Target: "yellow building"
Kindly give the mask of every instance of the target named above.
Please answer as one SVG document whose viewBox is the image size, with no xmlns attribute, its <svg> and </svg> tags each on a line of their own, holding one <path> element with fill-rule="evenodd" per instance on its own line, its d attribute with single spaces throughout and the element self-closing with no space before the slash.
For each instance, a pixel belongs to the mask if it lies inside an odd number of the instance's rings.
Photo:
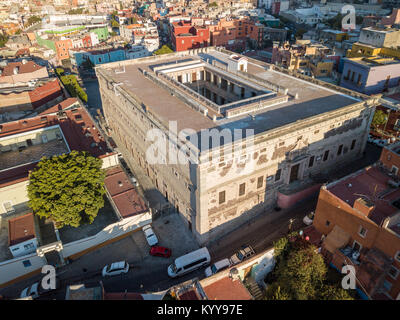
<svg viewBox="0 0 400 320">
<path fill-rule="evenodd" d="M 400 58 L 400 51 L 399 49 L 389 48 L 384 48 L 386 47 L 380 48 L 374 47 L 370 45 L 359 43 L 358 42 L 353 44 L 351 49 L 349 50 L 348 51 L 346 55 L 348 58 L 363 57 L 382 56 L 387 57 Z"/>
</svg>

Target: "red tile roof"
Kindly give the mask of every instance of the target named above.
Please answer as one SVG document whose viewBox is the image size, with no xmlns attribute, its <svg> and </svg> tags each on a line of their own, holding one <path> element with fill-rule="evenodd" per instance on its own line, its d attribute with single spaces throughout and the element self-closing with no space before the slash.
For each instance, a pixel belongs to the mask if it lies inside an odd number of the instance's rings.
<svg viewBox="0 0 400 320">
<path fill-rule="evenodd" d="M 29 96 L 31 100 L 31 103 L 34 109 L 35 109 L 57 98 L 58 97 L 63 96 L 63 93 L 58 81 L 58 79 L 54 79 L 40 86 L 29 92 Z"/>
<path fill-rule="evenodd" d="M 229 277 L 225 277 L 210 284 L 204 287 L 203 288 L 209 300 L 251 300 L 252 297 L 240 280 L 233 280 Z"/>
<path fill-rule="evenodd" d="M 2 72 L 1 76 L 10 76 L 14 74 L 14 68 L 19 67 L 18 74 L 29 73 L 39 70 L 46 67 L 41 66 L 37 64 L 33 61 L 28 61 L 24 64 L 21 62 L 9 62 L 6 67 L 1 68 Z"/>
<path fill-rule="evenodd" d="M 393 189 L 388 186 L 388 181 L 392 178 L 376 167 L 368 167 L 360 173 L 351 176 L 328 188 L 329 191 L 340 199 L 348 203 L 352 208 L 356 199 L 366 197 L 376 206 L 369 216 L 370 219 L 379 225 L 386 217 L 390 217 L 398 211 L 398 209 L 390 204 L 400 198 L 400 188 Z"/>
<path fill-rule="evenodd" d="M 104 300 L 144 300 L 142 295 L 138 293 L 122 292 L 120 293 L 104 293 Z"/>
<path fill-rule="evenodd" d="M 107 170 L 105 181 L 105 186 L 116 206 L 119 212 L 123 218 L 143 213 L 149 210 L 141 197 L 137 192 L 128 177 L 122 169 L 118 166 Z"/>
<path fill-rule="evenodd" d="M 179 300 L 200 300 L 197 293 L 195 289 L 193 289 L 188 291 L 187 291 L 179 295 Z"/>
<path fill-rule="evenodd" d="M 34 223 L 33 212 L 28 214 L 11 219 L 8 221 L 9 225 L 9 245 L 11 246 L 32 239 L 36 237 Z"/>
<path fill-rule="evenodd" d="M 59 103 L 40 113 L 40 115 L 44 115 L 49 114 L 56 113 L 59 111 L 67 109 L 75 104 L 77 104 L 77 106 L 79 106 L 79 102 L 78 102 L 77 98 L 71 97 L 73 98 L 68 98 L 65 100 Z"/>
</svg>

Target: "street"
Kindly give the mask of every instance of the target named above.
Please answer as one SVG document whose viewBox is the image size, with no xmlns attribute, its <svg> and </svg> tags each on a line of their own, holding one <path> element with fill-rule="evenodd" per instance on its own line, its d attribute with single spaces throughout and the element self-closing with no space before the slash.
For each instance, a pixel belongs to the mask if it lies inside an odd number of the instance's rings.
<svg viewBox="0 0 400 320">
<path fill-rule="evenodd" d="M 168 278 L 167 267 L 177 257 L 198 248 L 194 240 L 187 237 L 189 233 L 176 213 L 172 213 L 153 222 L 153 227 L 160 240 L 160 245 L 172 247 L 173 255 L 168 259 L 148 255 L 148 246 L 141 231 L 136 232 L 132 235 L 85 255 L 58 271 L 58 278 L 61 283 L 61 288 L 47 295 L 42 299 L 64 299 L 67 284 L 92 283 L 102 281 L 106 292 L 135 292 L 140 293 L 160 291 L 195 277 L 204 278 L 204 268 L 175 279 Z M 230 256 L 244 244 L 251 244 L 258 254 L 271 246 L 273 242 L 286 234 L 288 229 L 288 222 L 290 218 L 295 219 L 294 230 L 304 227 L 302 220 L 305 214 L 314 209 L 316 202 L 312 199 L 290 210 L 272 211 L 262 215 L 256 221 L 249 223 L 208 246 L 212 262 Z M 125 260 L 132 266 L 127 274 L 105 278 L 101 277 L 101 268 L 108 263 Z M 22 290 L 26 287 L 41 279 L 41 274 L 30 279 L 25 280 L 0 290 L 0 294 L 6 297 L 17 298 Z M 177 228 L 181 224 L 180 232 L 167 235 L 172 229 Z M 165 231 L 161 229 L 166 226 L 170 226 Z"/>
</svg>

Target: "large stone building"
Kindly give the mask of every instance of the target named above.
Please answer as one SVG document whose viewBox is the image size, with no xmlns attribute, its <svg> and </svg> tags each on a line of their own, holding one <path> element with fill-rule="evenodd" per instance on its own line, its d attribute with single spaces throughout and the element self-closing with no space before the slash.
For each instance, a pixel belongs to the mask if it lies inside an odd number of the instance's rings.
<svg viewBox="0 0 400 320">
<path fill-rule="evenodd" d="M 335 168 L 362 157 L 376 100 L 361 94 L 320 82 L 262 62 L 248 59 L 225 50 L 210 47 L 182 52 L 106 64 L 96 68 L 107 129 L 121 152 L 132 167 L 141 166 L 153 183 L 153 189 L 164 196 L 180 213 L 199 242 L 203 244 L 216 238 L 242 224 L 253 216 L 275 206 L 281 197 L 287 200 L 298 191 L 315 185 L 317 178 Z M 179 159 L 190 158 L 188 162 L 178 161 L 173 156 L 179 151 Z M 149 198 L 150 203 L 156 210 L 160 206 Z M 206 129 L 215 131 L 211 138 L 206 133 Z"/>
</svg>

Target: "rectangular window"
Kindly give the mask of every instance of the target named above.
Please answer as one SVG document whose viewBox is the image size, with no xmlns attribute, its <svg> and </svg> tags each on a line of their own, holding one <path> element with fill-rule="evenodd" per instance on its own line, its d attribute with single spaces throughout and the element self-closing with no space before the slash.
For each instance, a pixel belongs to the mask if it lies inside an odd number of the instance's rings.
<svg viewBox="0 0 400 320">
<path fill-rule="evenodd" d="M 239 185 L 239 196 L 241 196 L 245 194 L 245 183 L 243 183 Z"/>
<path fill-rule="evenodd" d="M 261 188 L 263 185 L 263 181 L 264 177 L 263 176 L 259 176 L 261 177 L 258 177 L 257 184 L 257 188 Z"/>
<path fill-rule="evenodd" d="M 221 191 L 220 193 L 219 191 L 219 204 L 223 204 L 225 201 L 225 191 Z"/>
<path fill-rule="evenodd" d="M 24 245 L 24 249 L 27 250 L 34 248 L 34 244 L 33 243 L 29 243 L 29 244 Z"/>
<path fill-rule="evenodd" d="M 329 150 L 325 151 L 323 159 L 323 161 L 326 161 L 328 158 L 329 154 Z"/>
<path fill-rule="evenodd" d="M 343 146 L 344 145 L 340 145 L 338 149 L 337 156 L 338 154 L 338 156 L 342 154 Z"/>
<path fill-rule="evenodd" d="M 351 150 L 353 150 L 355 146 L 356 140 L 353 140 L 351 146 Z"/>
<path fill-rule="evenodd" d="M 396 166 L 392 165 L 391 172 L 396 175 L 397 175 L 398 171 L 398 168 Z"/>
<path fill-rule="evenodd" d="M 275 181 L 279 181 L 281 177 L 281 169 L 278 169 L 275 176 Z"/>
<path fill-rule="evenodd" d="M 359 234 L 360 236 L 364 238 L 365 238 L 365 237 L 367 233 L 367 229 L 366 229 L 361 226 L 360 225 Z"/>
<path fill-rule="evenodd" d="M 391 267 L 388 272 L 388 273 L 393 279 L 397 279 L 399 272 L 399 270 L 393 266 L 391 266 Z"/>
<path fill-rule="evenodd" d="M 309 162 L 309 167 L 312 167 L 314 163 L 315 156 L 311 156 L 313 157 L 310 157 Z"/>
<path fill-rule="evenodd" d="M 360 252 L 362 248 L 362 245 L 358 242 L 354 240 L 353 245 L 353 250 Z"/>
<path fill-rule="evenodd" d="M 30 267 L 31 265 L 31 264 L 30 260 L 25 260 L 21 263 L 23 263 L 24 267 Z"/>
<path fill-rule="evenodd" d="M 395 261 L 396 259 L 399 263 L 400 261 L 400 251 L 398 251 L 395 256 Z"/>
<path fill-rule="evenodd" d="M 329 226 L 330 225 L 330 221 L 328 219 L 326 222 L 326 226 Z"/>
</svg>

